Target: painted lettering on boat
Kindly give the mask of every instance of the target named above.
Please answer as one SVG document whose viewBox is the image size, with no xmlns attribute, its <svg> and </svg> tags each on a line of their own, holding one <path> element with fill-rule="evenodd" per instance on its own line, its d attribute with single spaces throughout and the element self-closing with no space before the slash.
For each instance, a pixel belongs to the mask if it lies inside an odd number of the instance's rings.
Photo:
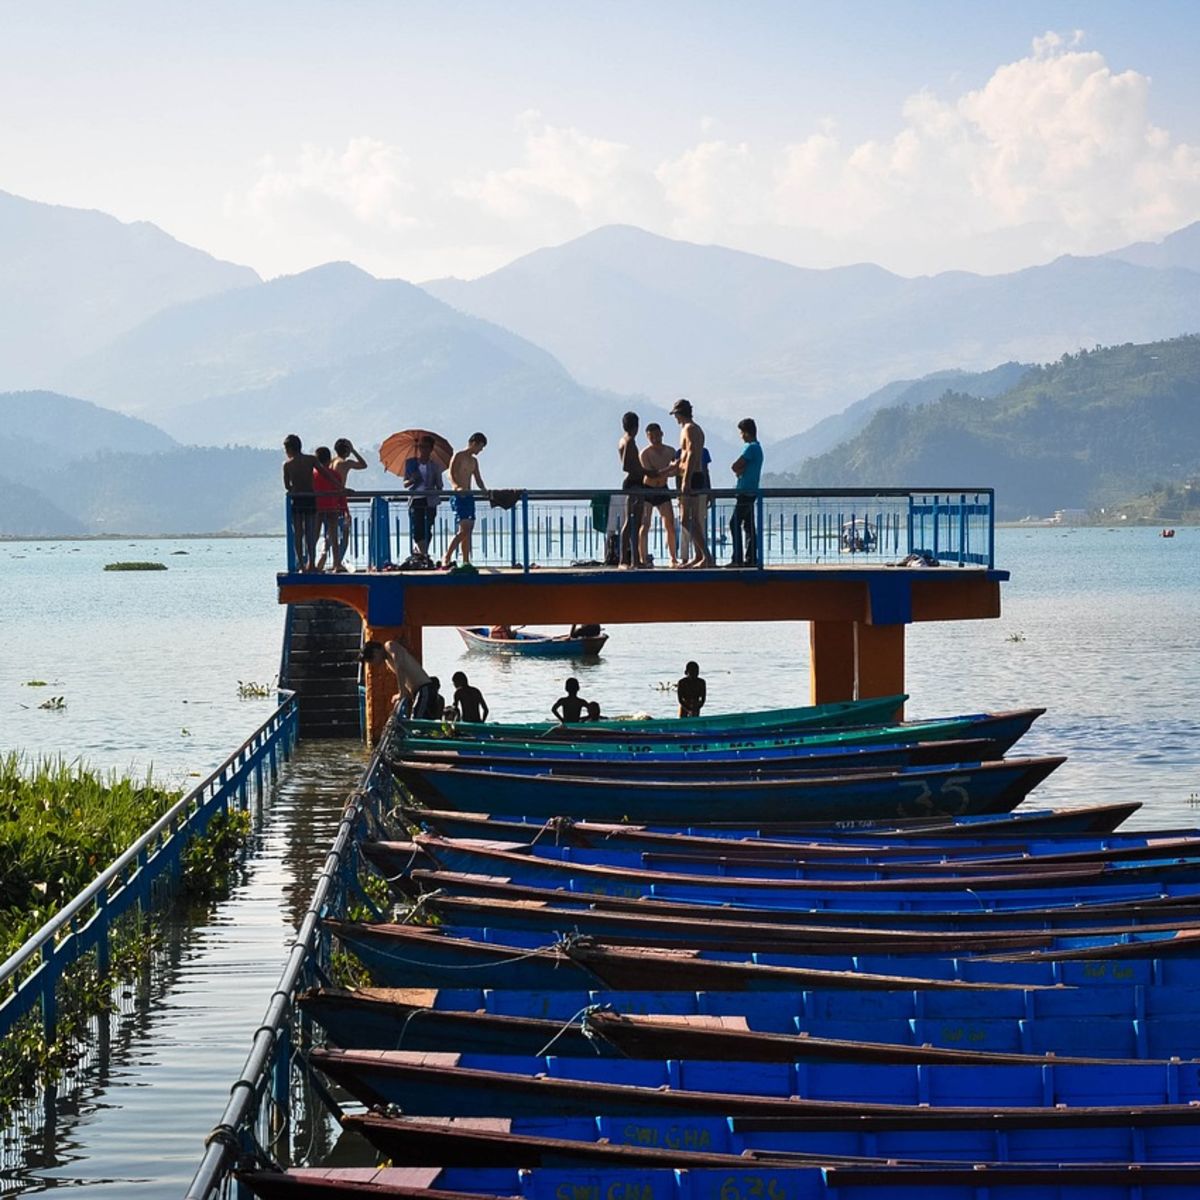
<svg viewBox="0 0 1200 1200">
<path fill-rule="evenodd" d="M 931 789 L 927 780 L 899 781 L 901 787 L 919 789 L 915 795 L 900 802 L 896 810 L 898 816 L 962 815 L 968 812 L 970 805 L 970 794 L 966 785 L 970 783 L 970 774 L 949 777 L 942 781 L 936 794 Z"/>
<path fill-rule="evenodd" d="M 673 1125 L 663 1129 L 656 1126 L 647 1126 L 630 1123 L 623 1128 L 624 1141 L 628 1144 L 650 1147 L 662 1147 L 692 1151 L 704 1151 L 712 1148 L 711 1134 L 709 1130 L 682 1125 Z"/>
<path fill-rule="evenodd" d="M 776 1177 L 750 1174 L 725 1177 L 720 1188 L 720 1200 L 786 1200 L 787 1190 Z"/>
<path fill-rule="evenodd" d="M 597 1184 L 580 1184 L 562 1183 L 558 1185 L 555 1195 L 557 1200 L 654 1200 L 654 1190 L 651 1184 L 634 1181 L 629 1183 L 614 1182 L 604 1190 Z"/>
</svg>

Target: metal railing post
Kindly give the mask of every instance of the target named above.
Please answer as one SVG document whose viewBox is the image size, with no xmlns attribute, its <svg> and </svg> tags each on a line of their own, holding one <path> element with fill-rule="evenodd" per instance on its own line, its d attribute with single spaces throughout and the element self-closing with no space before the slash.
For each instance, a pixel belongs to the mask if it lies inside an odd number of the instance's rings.
<svg viewBox="0 0 1200 1200">
<path fill-rule="evenodd" d="M 524 573 L 528 573 L 530 569 L 530 542 L 528 496 L 528 491 L 522 491 L 521 500 L 522 532 L 522 548 Z"/>
<path fill-rule="evenodd" d="M 285 498 L 285 526 L 286 548 L 286 563 L 288 573 L 294 573 L 297 567 L 294 528 L 292 518 L 292 497 L 288 494 Z"/>
</svg>

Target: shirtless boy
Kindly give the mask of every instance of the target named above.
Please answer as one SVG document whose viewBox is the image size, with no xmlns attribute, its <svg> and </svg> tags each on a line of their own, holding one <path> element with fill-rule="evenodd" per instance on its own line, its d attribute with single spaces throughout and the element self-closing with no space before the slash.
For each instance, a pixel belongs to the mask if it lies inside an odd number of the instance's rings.
<svg viewBox="0 0 1200 1200">
<path fill-rule="evenodd" d="M 700 677 L 698 664 L 692 660 L 685 664 L 685 675 L 677 683 L 677 696 L 679 703 L 679 718 L 698 718 L 706 701 L 706 681 Z"/>
<path fill-rule="evenodd" d="M 364 643 L 360 659 L 372 669 L 377 669 L 383 666 L 390 668 L 396 679 L 397 691 L 393 697 L 393 703 L 401 706 L 403 711 L 407 703 L 407 715 L 415 719 L 428 717 L 429 705 L 436 691 L 431 678 L 412 654 L 399 640 L 390 640 L 385 643 L 371 640 Z"/>
<path fill-rule="evenodd" d="M 294 548 L 299 572 L 311 571 L 315 567 L 317 535 L 317 515 L 313 476 L 319 465 L 315 456 L 303 453 L 301 438 L 295 434 L 288 434 L 283 443 L 286 459 L 282 467 L 284 487 L 291 500 L 291 513 Z"/>
<path fill-rule="evenodd" d="M 691 541 L 692 557 L 683 563 L 683 567 L 710 567 L 715 562 L 708 550 L 704 526 L 707 478 L 704 463 L 705 432 L 693 419 L 691 402 L 681 398 L 675 402 L 671 411 L 681 428 L 679 467 L 680 471 L 680 504 L 681 522 Z"/>
<path fill-rule="evenodd" d="M 458 530 L 446 549 L 441 565 L 446 569 L 451 565 L 457 549 L 461 548 L 464 565 L 470 565 L 472 536 L 476 515 L 476 498 L 470 494 L 474 483 L 477 490 L 485 491 L 486 487 L 480 474 L 477 456 L 487 444 L 487 437 L 482 432 L 475 432 L 470 437 L 466 448 L 458 451 L 451 458 L 449 472 L 454 492 L 450 502 L 458 522 Z"/>
<path fill-rule="evenodd" d="M 369 466 L 348 438 L 339 438 L 334 443 L 334 457 L 331 463 L 331 469 L 341 480 L 344 488 L 348 488 L 347 481 L 350 471 L 365 469 Z M 338 516 L 338 532 L 339 560 L 344 558 L 349 542 L 351 527 L 349 507 L 343 496 Z"/>
<path fill-rule="evenodd" d="M 655 422 L 645 426 L 649 444 L 641 451 L 640 459 L 645 472 L 646 495 L 640 537 L 641 560 L 648 561 L 648 537 L 654 512 L 658 512 L 664 526 L 671 567 L 678 566 L 675 523 L 672 508 L 673 498 L 668 486 L 669 480 L 678 473 L 675 449 L 664 444 L 662 427 Z"/>
<path fill-rule="evenodd" d="M 579 681 L 572 676 L 565 681 L 565 695 L 556 700 L 551 710 L 552 714 L 563 724 L 576 723 L 588 719 L 586 715 L 588 702 L 579 696 Z"/>
</svg>

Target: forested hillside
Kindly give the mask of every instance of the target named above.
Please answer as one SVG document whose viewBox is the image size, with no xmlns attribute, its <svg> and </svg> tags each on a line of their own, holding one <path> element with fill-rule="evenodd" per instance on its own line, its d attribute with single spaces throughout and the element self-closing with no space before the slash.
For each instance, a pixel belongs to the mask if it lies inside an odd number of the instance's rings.
<svg viewBox="0 0 1200 1200">
<path fill-rule="evenodd" d="M 1169 481 L 1188 479 L 1200 468 L 1200 337 L 1190 336 L 1165 342 L 1108 347 L 1064 356 L 1060 361 L 1030 370 L 1018 385 L 992 401 L 948 392 L 933 403 L 914 408 L 890 408 L 880 411 L 860 434 L 832 450 L 807 461 L 793 474 L 771 477 L 771 483 L 804 486 L 995 486 L 999 515 L 1010 518 L 1074 507 L 1096 508 L 1117 503 Z"/>
</svg>

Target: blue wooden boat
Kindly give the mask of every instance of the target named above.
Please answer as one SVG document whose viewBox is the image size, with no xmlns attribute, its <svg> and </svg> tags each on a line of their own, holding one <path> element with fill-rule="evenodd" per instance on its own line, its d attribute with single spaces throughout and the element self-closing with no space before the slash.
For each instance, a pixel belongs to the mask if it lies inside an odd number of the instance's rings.
<svg viewBox="0 0 1200 1200">
<path fill-rule="evenodd" d="M 1028 1036 L 1046 1048 L 1036 1051 L 884 1040 L 866 1024 L 859 1037 L 826 1037 L 807 1029 L 782 1032 L 753 1030 L 724 1016 L 692 1017 L 686 1023 L 671 1014 L 624 1014 L 608 1004 L 590 1004 L 578 1011 L 575 1021 L 434 1007 L 427 992 L 384 989 L 319 989 L 300 996 L 299 1006 L 342 1049 L 384 1048 L 434 1052 L 446 1051 L 539 1056 L 549 1048 L 558 1056 L 646 1058 L 684 1058 L 749 1062 L 831 1062 L 938 1063 L 963 1066 L 1026 1065 L 1044 1062 L 1049 1054 L 1057 1064 L 1139 1060 L 1136 1056 L 1062 1050 L 1063 1043 L 1078 1042 L 1078 1022 L 1049 1021 Z M 1172 1025 L 1174 1058 L 1200 1056 L 1200 1037 L 1181 1020 Z M 1126 1021 L 1115 1031 L 1130 1047 L 1136 1044 Z"/>
<path fill-rule="evenodd" d="M 849 1063 L 730 1063 L 721 1061 L 632 1059 L 313 1049 L 310 1062 L 366 1105 L 398 1105 L 404 1112 L 426 1116 L 594 1116 L 598 1114 L 670 1116 L 674 1114 L 841 1117 L 846 1123 L 861 1115 L 931 1117 L 952 1109 L 955 1116 L 998 1112 L 1047 1113 L 1107 1109 L 1118 1122 L 1129 1110 L 1154 1110 L 1173 1120 L 1190 1110 L 1200 1122 L 1200 1073 L 1179 1063 L 1037 1064 L 980 1068 Z"/>
<path fill-rule="evenodd" d="M 588 845 L 623 838 L 669 843 L 678 838 L 720 838 L 731 842 L 788 841 L 822 847 L 830 854 L 840 854 L 847 845 L 855 852 L 887 854 L 943 850 L 1018 847 L 1035 837 L 1048 846 L 1053 841 L 1075 843 L 1093 834 L 1090 844 L 1105 848 L 1110 842 L 1100 835 L 1110 834 L 1142 807 L 1139 801 L 1082 807 L 1075 809 L 1030 810 L 956 818 L 915 818 L 906 822 L 848 822 L 846 828 L 828 824 L 775 822 L 743 827 L 711 822 L 700 825 L 609 824 L 557 817 L 548 829 L 545 818 L 494 817 L 484 813 L 466 813 L 407 805 L 403 811 L 410 820 L 446 837 L 484 837 L 517 842 L 549 837 L 556 844 Z M 1190 839 L 1200 835 L 1195 828 L 1122 834 L 1146 845 L 1150 838 Z"/>
<path fill-rule="evenodd" d="M 621 757 L 568 755 L 488 754 L 484 743 L 483 752 L 446 751 L 431 743 L 404 747 L 394 761 L 416 764 L 431 763 L 472 768 L 573 775 L 584 773 L 591 777 L 626 778 L 666 777 L 699 779 L 757 777 L 850 770 L 860 770 L 989 761 L 1004 757 L 1000 742 L 979 738 L 897 744 L 820 746 L 796 753 L 783 746 L 720 752 L 627 754 Z"/>
<path fill-rule="evenodd" d="M 1200 831 L 1191 830 L 1163 838 L 1155 831 L 1106 834 L 1041 835 L 1035 824 L 1024 837 L 1016 824 L 1007 837 L 940 836 L 934 832 L 887 841 L 879 837 L 772 835 L 761 830 L 732 830 L 698 827 L 682 830 L 555 819 L 551 826 L 443 810 L 409 808 L 404 811 L 410 821 L 439 836 L 525 844 L 534 842 L 579 848 L 673 853 L 702 852 L 712 857 L 760 859 L 764 858 L 857 863 L 1036 860 L 1040 862 L 1115 861 L 1122 859 L 1184 856 L 1200 852 Z"/>
<path fill-rule="evenodd" d="M 598 657 L 609 637 L 604 633 L 587 637 L 538 633 L 526 630 L 513 631 L 511 638 L 491 637 L 490 627 L 458 627 L 458 631 L 468 649 L 493 654 L 529 657 L 578 659 Z"/>
<path fill-rule="evenodd" d="M 447 987 L 468 970 L 480 986 L 576 990 L 589 980 L 617 990 L 641 986 L 657 989 L 774 992 L 813 987 L 889 988 L 1102 986 L 1158 983 L 1178 986 L 1200 984 L 1200 964 L 1192 957 L 1122 957 L 1115 951 L 1109 959 L 1031 958 L 1018 961 L 979 957 L 879 952 L 855 954 L 770 954 L 680 946 L 669 948 L 639 946 L 606 939 L 566 936 L 560 938 L 518 930 L 495 931 L 470 927 L 426 929 L 380 923 L 368 925 L 337 922 L 329 927 L 366 967 L 376 985 L 396 987 Z"/>
<path fill-rule="evenodd" d="M 494 897 L 512 903 L 528 901 L 586 907 L 605 911 L 642 912 L 656 915 L 703 919 L 718 915 L 722 921 L 748 921 L 764 923 L 893 928 L 990 929 L 1033 929 L 1120 923 L 1130 925 L 1194 920 L 1200 917 L 1200 895 L 1188 889 L 1175 893 L 1146 889 L 1115 897 L 1103 891 L 1088 898 L 1070 894 L 1012 906 L 978 906 L 950 911 L 936 908 L 892 907 L 833 908 L 821 905 L 822 899 L 781 904 L 732 901 L 729 896 L 706 895 L 688 900 L 673 899 L 651 891 L 629 896 L 590 891 L 583 884 L 566 888 L 516 884 L 501 876 L 414 869 L 408 877 L 417 895 L 438 891 L 448 896 Z"/>
<path fill-rule="evenodd" d="M 421 903 L 421 913 L 436 918 L 442 925 L 533 932 L 544 935 L 574 933 L 639 945 L 685 945 L 724 949 L 749 947 L 761 953 L 811 952 L 852 954 L 882 951 L 894 947 L 906 952 L 943 953 L 958 956 L 1039 950 L 1072 953 L 1085 944 L 1113 946 L 1118 939 L 1137 946 L 1138 932 L 1163 937 L 1182 931 L 1200 931 L 1200 918 L 1153 923 L 1064 926 L 1056 929 L 940 930 L 792 924 L 786 925 L 722 920 L 719 911 L 706 918 L 665 917 L 651 912 L 616 912 L 559 903 L 507 901 L 483 897 L 467 898 L 431 893 Z M 1140 944 L 1149 953 L 1149 942 Z"/>
<path fill-rule="evenodd" d="M 597 856 L 598 852 L 549 847 L 532 854 L 529 848 L 418 835 L 415 842 L 442 871 L 497 876 L 516 883 L 632 898 L 649 898 L 771 907 L 873 910 L 894 906 L 896 911 L 923 909 L 953 913 L 991 908 L 1032 908 L 1090 901 L 1128 902 L 1165 896 L 1200 898 L 1199 861 L 1102 863 L 1091 869 L 1032 871 L 1025 877 L 1010 872 L 948 879 L 914 875 L 874 880 L 801 879 L 740 874 L 701 874 L 600 865 L 564 860 L 564 855 Z M 747 864 L 737 863 L 732 869 L 742 871 Z"/>
<path fill-rule="evenodd" d="M 584 1169 L 548 1166 L 531 1169 L 452 1167 L 303 1168 L 239 1170 L 238 1181 L 263 1200 L 356 1200 L 364 1195 L 399 1200 L 581 1200 L 755 1200 L 758 1196 L 789 1200 L 876 1200 L 883 1194 L 891 1200 L 1186 1200 L 1200 1183 L 1200 1166 L 1193 1163 L 1129 1164 L 1114 1163 L 998 1165 L 982 1170 L 976 1164 L 832 1163 L 820 1167 L 787 1165 L 774 1161 L 745 1162 L 737 1169 L 707 1165 L 678 1170 L 651 1166 Z"/>
<path fill-rule="evenodd" d="M 397 778 L 421 800 L 432 798 L 438 807 L 477 812 L 559 815 L 603 821 L 666 822 L 690 823 L 735 818 L 743 823 L 786 819 L 823 820 L 963 814 L 1011 810 L 1066 759 L 1049 756 L 961 766 L 925 767 L 839 776 L 733 781 L 624 781 L 475 770 L 431 764 L 393 766 Z"/>
<path fill-rule="evenodd" d="M 799 1129 L 764 1131 L 754 1118 L 689 1117 L 684 1122 L 649 1118 L 568 1118 L 554 1123 L 548 1136 L 545 1122 L 536 1118 L 502 1117 L 452 1123 L 434 1118 L 397 1117 L 372 1113 L 344 1118 L 343 1127 L 364 1137 L 395 1166 L 431 1166 L 448 1162 L 460 1167 L 547 1167 L 569 1168 L 671 1165 L 684 1171 L 715 1164 L 736 1171 L 765 1164 L 799 1167 L 805 1160 L 826 1165 L 903 1163 L 899 1148 L 924 1160 L 969 1164 L 1028 1163 L 1180 1163 L 1200 1160 L 1199 1132 L 1192 1126 L 1107 1129 L 1079 1122 L 1067 1132 L 1058 1127 L 1055 1147 L 1035 1121 L 1026 1127 L 1008 1125 L 1002 1133 L 990 1127 L 971 1131 L 950 1128 L 914 1136 L 910 1147 L 895 1147 L 896 1128 L 880 1127 L 885 1118 L 873 1119 L 871 1135 L 856 1134 L 851 1126 L 844 1134 Z M 847 1153 L 846 1143 L 865 1153 Z M 880 1157 L 867 1158 L 866 1150 L 873 1149 Z"/>
<path fill-rule="evenodd" d="M 431 990 L 361 989 L 349 994 L 380 1003 L 355 1009 L 358 1021 L 375 1023 L 375 1047 L 406 1048 L 387 1019 L 378 1015 L 390 1000 L 422 1005 L 433 1013 L 461 1012 L 551 1021 L 567 1037 L 586 1011 L 611 1007 L 621 1013 L 723 1023 L 757 1032 L 830 1039 L 1040 1055 L 1044 1054 L 1125 1059 L 1200 1058 L 1200 1031 L 1194 1016 L 1200 1005 L 1200 987 L 1127 984 L 1080 988 L 893 990 L 818 987 L 796 992 L 755 993 L 722 991 L 553 989 L 547 990 L 494 989 L 461 986 L 461 976 L 453 986 Z M 347 1038 L 357 1037 L 348 1019 L 328 1016 L 348 1027 Z M 337 992 L 326 1008 L 337 1007 Z"/>
<path fill-rule="evenodd" d="M 542 722 L 514 723 L 456 723 L 453 734 L 458 738 L 518 741 L 554 739 L 573 741 L 614 740 L 620 742 L 632 734 L 638 742 L 661 735 L 669 739 L 717 736 L 725 740 L 797 731 L 840 729 L 892 721 L 907 699 L 905 694 L 801 707 L 717 714 L 686 719 L 607 719 L 567 725 Z M 397 725 L 398 730 L 411 735 L 435 737 L 446 734 L 441 721 L 407 719 Z"/>
</svg>

